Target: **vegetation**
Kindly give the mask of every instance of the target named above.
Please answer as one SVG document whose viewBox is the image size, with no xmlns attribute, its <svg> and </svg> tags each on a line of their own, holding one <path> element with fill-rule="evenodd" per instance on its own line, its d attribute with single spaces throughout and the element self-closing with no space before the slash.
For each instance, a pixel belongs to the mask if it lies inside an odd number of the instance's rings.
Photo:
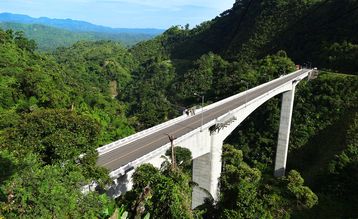
<svg viewBox="0 0 358 219">
<path fill-rule="evenodd" d="M 196 213 L 191 211 L 191 190 L 190 177 L 187 172 L 187 166 L 191 159 L 191 152 L 184 148 L 176 147 L 175 152 L 178 156 L 175 157 L 178 164 L 174 170 L 170 165 L 171 161 L 166 160 L 162 165 L 160 170 L 149 164 L 144 164 L 137 168 L 133 176 L 133 189 L 125 194 L 125 196 L 119 199 L 119 205 L 123 204 L 133 218 L 141 218 L 141 216 L 147 214 L 154 218 L 193 218 Z M 171 156 L 171 152 L 169 149 L 166 154 Z"/>
<path fill-rule="evenodd" d="M 36 154 L 30 153 L 19 159 L 17 154 L 2 150 L 0 157 L 2 166 L 7 167 L 1 175 L 1 179 L 0 190 L 1 188 L 0 205 L 1 213 L 7 218 L 35 218 L 40 217 L 45 218 L 60 217 L 93 218 L 99 215 L 111 201 L 106 196 L 101 196 L 97 193 L 83 194 L 79 188 L 89 182 L 90 178 L 85 176 L 80 167 L 76 164 L 69 163 L 63 164 L 46 165 L 38 158 Z"/>
<path fill-rule="evenodd" d="M 310 218 L 314 216 L 319 218 L 336 217 L 352 218 L 356 217 L 357 202 L 356 201 L 357 195 L 355 191 L 356 186 L 355 161 L 357 157 L 355 153 L 356 147 L 354 141 L 356 134 L 356 116 L 357 111 L 353 111 L 348 113 L 339 120 L 320 132 L 317 136 L 313 137 L 300 151 L 296 151 L 292 154 L 296 159 L 292 160 L 290 166 L 299 169 L 307 180 L 308 184 L 316 193 L 319 198 L 319 204 L 310 211 L 298 212 L 294 214 L 294 218 Z M 317 157 L 314 161 L 313 157 Z"/>
<path fill-rule="evenodd" d="M 15 31 L 22 31 L 29 39 L 33 39 L 37 44 L 39 50 L 44 51 L 50 52 L 54 50 L 59 47 L 67 47 L 79 41 L 91 41 L 110 40 L 122 43 L 125 46 L 132 46 L 137 43 L 141 41 L 148 40 L 154 37 L 153 35 L 141 33 L 115 33 L 93 32 L 78 32 L 40 24 L 24 24 L 20 23 L 0 22 L 0 28 L 6 30 L 11 29 Z"/>
<path fill-rule="evenodd" d="M 291 211 L 295 209 L 310 208 L 317 203 L 317 196 L 307 187 L 303 185 L 304 181 L 297 171 L 291 170 L 286 177 L 281 178 L 277 180 L 272 177 L 267 176 L 263 177 L 261 172 L 257 168 L 252 168 L 243 161 L 243 155 L 242 151 L 236 149 L 230 145 L 224 145 L 223 160 L 225 164 L 223 172 L 220 179 L 221 193 L 221 197 L 218 204 L 219 208 L 218 212 L 220 216 L 214 216 L 213 218 L 219 217 L 224 218 L 281 218 L 288 217 Z"/>
<path fill-rule="evenodd" d="M 213 20 L 205 22 L 190 30 L 176 26 L 168 30 L 161 36 L 144 44 L 162 46 L 172 59 L 186 59 L 195 60 L 206 53 L 213 52 L 229 60 L 242 60 L 246 62 L 252 62 L 258 58 L 262 58 L 269 54 L 273 54 L 280 50 L 284 50 L 296 63 L 315 66 L 346 73 L 357 74 L 356 66 L 357 52 L 357 32 L 356 28 L 358 20 L 358 1 L 345 0 L 341 1 L 333 0 L 308 0 L 292 1 L 270 0 L 261 1 L 245 0 L 237 0 L 232 8 L 222 13 Z M 143 51 L 143 43 L 133 49 Z"/>
<path fill-rule="evenodd" d="M 357 130 L 358 89 L 356 41 L 357 1 L 312 0 L 300 1 L 266 0 L 262 1 L 240 0 L 230 9 L 211 21 L 205 22 L 193 29 L 176 25 L 154 39 L 139 43 L 129 49 L 123 48 L 121 44 L 109 41 L 80 41 L 68 47 L 60 47 L 50 54 L 38 52 L 36 42 L 26 38 L 22 32 L 0 30 L 0 218 L 106 218 L 113 214 L 131 218 L 259 218 L 310 217 L 314 214 L 327 219 L 326 210 L 336 217 L 357 218 Z M 190 209 L 192 186 L 199 186 L 191 180 L 191 152 L 176 146 L 175 169 L 171 164 L 171 151 L 167 152 L 160 170 L 148 164 L 138 167 L 133 176 L 134 189 L 115 201 L 103 193 L 111 181 L 106 170 L 96 166 L 97 147 L 170 119 L 182 113 L 183 109 L 199 104 L 197 93 L 205 96 L 206 105 L 295 70 L 294 62 L 318 65 L 334 71 L 341 71 L 346 74 L 337 74 L 330 71 L 322 72 L 317 80 L 300 82 L 296 93 L 290 145 L 290 169 L 285 177 L 277 179 L 271 176 L 279 121 L 280 98 L 273 98 L 253 113 L 233 132 L 223 150 L 223 172 L 220 179 L 220 199 L 216 202 L 210 200 L 196 209 Z M 94 182 L 99 185 L 98 190 L 85 192 L 85 186 Z M 331 146 L 322 148 L 326 137 Z"/>
<path fill-rule="evenodd" d="M 1 165 L 0 198 L 1 202 L 0 207 L 2 215 L 8 218 L 21 217 L 19 218 L 74 217 L 92 218 L 100 215 L 112 201 L 107 196 L 102 196 L 96 192 L 85 194 L 81 192 L 83 186 L 95 181 L 104 187 L 109 181 L 107 170 L 95 166 L 97 156 L 94 149 L 113 136 L 124 136 L 133 132 L 124 115 L 123 106 L 109 95 L 108 90 L 103 90 L 83 75 L 81 80 L 75 80 L 79 73 L 86 73 L 85 71 L 69 72 L 56 62 L 55 57 L 36 53 L 34 42 L 25 38 L 21 33 L 14 33 L 10 31 L 0 31 L 0 57 L 1 63 L 0 76 L 0 124 L 0 145 L 1 149 L 0 160 Z M 80 159 L 79 154 L 87 154 Z M 96 94 L 95 96 L 90 95 L 90 91 Z"/>
</svg>

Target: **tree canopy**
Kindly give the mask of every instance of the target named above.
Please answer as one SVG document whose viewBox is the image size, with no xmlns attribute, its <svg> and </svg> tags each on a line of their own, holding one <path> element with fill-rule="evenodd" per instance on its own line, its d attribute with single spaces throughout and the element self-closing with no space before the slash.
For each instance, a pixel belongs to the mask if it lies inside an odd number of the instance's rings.
<svg viewBox="0 0 358 219">
<path fill-rule="evenodd" d="M 36 42 L 26 38 L 24 33 L 0 30 L 0 218 L 106 218 L 117 208 L 134 218 L 285 218 L 337 210 L 350 219 L 356 217 L 357 202 L 356 184 L 357 180 L 356 115 L 358 99 L 357 58 L 357 1 L 313 0 L 295 1 L 273 0 L 256 1 L 237 0 L 231 8 L 210 21 L 205 22 L 192 29 L 187 26 L 173 26 L 156 38 L 139 43 L 128 49 L 116 42 L 106 41 L 89 42 L 79 41 L 67 47 L 60 47 L 51 53 L 38 52 Z M 280 98 L 273 98 L 252 113 L 226 140 L 222 158 L 223 170 L 220 180 L 221 193 L 218 202 L 208 202 L 194 210 L 190 208 L 192 187 L 198 184 L 191 181 L 191 152 L 175 146 L 177 168 L 170 168 L 171 151 L 167 152 L 161 170 L 147 164 L 137 168 L 133 176 L 134 189 L 115 201 L 104 193 L 111 183 L 107 170 L 96 166 L 97 155 L 96 148 L 183 114 L 183 110 L 200 104 L 201 100 L 197 95 L 205 97 L 206 105 L 286 74 L 295 70 L 295 63 L 326 68 L 314 81 L 301 81 L 296 90 L 291 132 L 289 156 L 307 152 L 307 147 L 312 148 L 307 155 L 294 157 L 301 163 L 287 172 L 287 176 L 278 179 L 271 177 L 279 122 Z M 327 154 L 322 152 L 322 158 L 313 152 L 323 145 L 326 131 L 334 128 L 343 119 L 347 125 L 338 133 L 347 132 L 341 136 L 335 136 L 333 131 L 329 136 L 338 146 L 327 147 Z M 83 186 L 94 183 L 99 184 L 96 191 L 84 193 Z M 308 168 L 311 155 L 319 161 L 317 170 Z M 311 180 L 321 183 L 318 188 Z M 326 203 L 337 203 L 332 208 Z M 332 73 L 338 70 L 344 74 Z"/>
</svg>

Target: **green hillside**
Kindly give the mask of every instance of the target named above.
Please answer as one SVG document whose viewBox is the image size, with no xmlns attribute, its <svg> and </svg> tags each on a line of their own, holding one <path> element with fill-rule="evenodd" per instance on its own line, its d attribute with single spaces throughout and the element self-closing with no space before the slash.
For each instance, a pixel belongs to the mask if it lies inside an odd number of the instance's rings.
<svg viewBox="0 0 358 219">
<path fill-rule="evenodd" d="M 131 46 L 141 41 L 148 40 L 154 37 L 151 35 L 136 33 L 111 33 L 89 32 L 72 32 L 68 30 L 37 24 L 30 24 L 10 23 L 4 22 L 0 24 L 0 28 L 7 30 L 7 29 L 11 29 L 15 31 L 24 31 L 25 36 L 36 41 L 39 50 L 46 51 L 52 51 L 59 47 L 66 47 L 71 45 L 79 41 L 89 41 L 110 40 L 119 42 L 126 46 Z"/>
<path fill-rule="evenodd" d="M 155 40 L 143 43 L 147 45 L 160 41 L 170 56 L 174 59 L 196 59 L 207 52 L 214 52 L 229 60 L 243 60 L 247 62 L 275 53 L 280 50 L 284 50 L 296 63 L 305 64 L 338 71 L 357 74 L 357 53 L 358 43 L 357 39 L 358 13 L 358 2 L 349 0 L 338 1 L 334 0 L 266 1 L 244 0 L 237 0 L 233 7 L 214 19 L 203 23 L 192 30 L 176 27 L 166 31 L 166 37 L 159 37 Z M 140 50 L 142 44 L 134 48 Z"/>
<path fill-rule="evenodd" d="M 191 30 L 179 26 L 170 28 L 162 35 L 151 40 L 137 44 L 130 50 L 134 57 L 142 63 L 162 62 L 169 60 L 175 71 L 175 76 L 168 91 L 152 87 L 153 91 L 160 92 L 169 97 L 174 106 L 187 106 L 199 101 L 192 93 L 197 92 L 205 95 L 207 104 L 246 89 L 246 84 L 251 87 L 292 70 L 293 64 L 286 56 L 292 58 L 296 63 L 314 66 L 350 74 L 357 74 L 357 34 L 356 30 L 358 11 L 358 1 L 249 1 L 236 1 L 233 8 Z M 301 206 L 303 200 L 297 200 L 298 206 L 290 205 L 288 193 L 277 187 L 271 177 L 276 144 L 279 116 L 279 98 L 275 98 L 264 105 L 252 115 L 235 131 L 227 142 L 242 150 L 244 161 L 252 168 L 256 168 L 261 172 L 256 172 L 256 181 L 250 181 L 251 185 L 246 188 L 242 177 L 251 172 L 236 170 L 239 175 L 233 175 L 231 166 L 227 176 L 224 170 L 221 183 L 224 187 L 221 199 L 216 205 L 208 205 L 202 208 L 207 218 L 282 218 L 292 214 L 299 215 L 299 211 L 306 210 L 300 218 L 315 214 L 317 208 L 320 212 L 328 211 L 329 205 L 320 203 L 311 213 L 308 206 Z M 341 120 L 349 123 L 350 117 L 345 117 L 346 113 L 356 113 L 358 98 L 358 78 L 351 76 L 346 76 L 324 73 L 312 82 L 300 83 L 297 93 L 291 136 L 290 147 L 292 151 L 303 151 L 312 138 L 317 138 L 317 142 L 325 142 L 320 132 Z M 335 208 L 335 215 L 346 215 L 354 218 L 358 216 L 355 211 L 356 205 L 351 201 L 356 199 L 354 179 L 355 175 L 349 174 L 342 182 L 344 187 L 326 191 L 323 197 L 321 191 L 313 187 L 313 192 L 318 192 L 318 198 L 325 202 L 340 202 L 340 206 L 345 206 L 346 214 L 339 212 L 342 208 Z M 348 147 L 346 143 L 338 142 L 328 159 L 324 153 L 315 154 L 319 160 L 329 159 L 340 154 L 344 150 L 349 150 L 349 159 L 353 161 L 344 171 L 349 171 L 355 168 L 357 145 Z M 321 187 L 330 186 L 328 177 L 321 180 Z M 312 186 L 306 173 L 310 168 L 305 169 L 296 167 L 308 178 L 308 185 Z M 345 193 L 347 199 L 337 199 L 335 193 Z M 225 177 L 238 177 L 233 181 L 226 181 Z M 296 194 L 296 197 L 314 197 L 309 195 Z M 143 71 L 141 75 L 152 75 L 152 73 Z M 327 214 L 317 214 L 322 218 L 326 218 Z M 235 186 L 242 187 L 241 191 L 235 190 Z M 138 79 L 137 84 L 145 82 Z M 297 163 L 307 161 L 298 159 Z M 242 183 L 234 184 L 242 179 Z M 334 178 L 339 181 L 339 175 Z M 242 199 L 235 197 L 241 195 Z M 325 173 L 329 175 L 328 169 Z"/>
<path fill-rule="evenodd" d="M 22 32 L 0 30 L 0 218 L 108 218 L 115 210 L 118 215 L 127 214 L 131 218 L 357 218 L 357 113 L 358 105 L 357 48 L 357 0 L 307 0 L 303 1 L 269 0 L 237 0 L 231 9 L 193 29 L 175 26 L 153 39 L 138 43 L 127 50 L 121 43 L 108 41 L 80 41 L 47 54 L 36 50 L 36 41 L 27 39 Z M 220 195 L 217 203 L 210 199 L 196 209 L 190 209 L 192 188 L 198 184 L 191 181 L 191 152 L 176 145 L 176 168 L 172 168 L 169 150 L 160 170 L 148 164 L 140 166 L 133 175 L 133 190 L 114 200 L 105 194 L 111 181 L 106 170 L 95 166 L 97 155 L 95 148 L 180 115 L 185 108 L 200 105 L 201 101 L 194 92 L 205 96 L 206 105 L 295 70 L 295 63 L 306 63 L 341 72 L 321 71 L 318 79 L 300 82 L 296 91 L 291 131 L 288 170 L 285 177 L 277 178 L 272 176 L 280 112 L 280 96 L 271 99 L 248 117 L 225 142 L 222 159 L 223 167 L 220 179 Z M 99 184 L 95 192 L 81 193 L 82 187 L 94 181 Z M 58 36 L 68 37 L 66 30 Z M 45 30 L 41 35 L 48 38 Z"/>
</svg>

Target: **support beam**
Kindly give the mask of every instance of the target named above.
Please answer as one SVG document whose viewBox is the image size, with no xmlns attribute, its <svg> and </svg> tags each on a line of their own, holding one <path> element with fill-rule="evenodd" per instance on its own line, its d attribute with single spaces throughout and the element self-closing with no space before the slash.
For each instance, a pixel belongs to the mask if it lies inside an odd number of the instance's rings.
<svg viewBox="0 0 358 219">
<path fill-rule="evenodd" d="M 295 87 L 294 84 L 292 90 L 286 92 L 282 94 L 282 100 L 280 120 L 280 124 L 279 128 L 277 148 L 275 162 L 274 172 L 274 176 L 279 177 L 284 176 L 285 174 L 286 165 L 288 149 L 289 140 L 291 123 L 293 107 L 294 99 Z"/>
<path fill-rule="evenodd" d="M 205 198 L 210 198 L 210 195 L 216 201 L 218 197 L 218 187 L 219 179 L 221 172 L 221 167 L 222 165 L 221 160 L 223 140 L 220 139 L 215 132 L 211 136 L 211 151 L 208 153 L 197 158 L 193 160 L 193 181 L 199 185 L 193 188 L 192 199 L 192 207 L 193 209 L 198 206 L 204 203 Z"/>
</svg>

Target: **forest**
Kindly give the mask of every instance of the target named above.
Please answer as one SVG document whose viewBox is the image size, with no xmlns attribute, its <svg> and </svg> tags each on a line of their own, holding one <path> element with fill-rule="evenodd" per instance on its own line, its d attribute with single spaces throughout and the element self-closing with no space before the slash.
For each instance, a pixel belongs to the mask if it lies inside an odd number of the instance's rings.
<svg viewBox="0 0 358 219">
<path fill-rule="evenodd" d="M 94 41 L 109 40 L 117 42 L 121 42 L 126 47 L 132 46 L 140 41 L 152 39 L 154 35 L 142 33 L 114 33 L 92 32 L 89 31 L 85 32 L 73 31 L 56 27 L 53 27 L 41 24 L 28 24 L 8 22 L 0 22 L 0 28 L 7 30 L 22 31 L 27 38 L 35 40 L 37 45 L 37 49 L 41 51 L 51 52 L 60 47 L 67 47 L 79 41 Z"/>
<path fill-rule="evenodd" d="M 36 42 L 25 37 L 23 32 L 0 29 L 0 218 L 136 218 L 358 218 L 358 65 L 358 32 L 358 0 L 301 0 L 297 1 L 275 0 L 237 0 L 232 8 L 194 28 L 174 26 L 153 39 L 140 42 L 129 48 L 115 41 L 79 41 L 66 47 L 60 47 L 51 52 L 40 52 Z M 112 182 L 106 169 L 96 166 L 97 153 L 96 148 L 180 115 L 183 109 L 200 104 L 200 99 L 192 94 L 196 92 L 205 94 L 206 105 L 214 102 L 288 73 L 294 71 L 296 64 L 320 68 L 318 79 L 299 83 L 296 93 L 289 148 L 288 169 L 285 177 L 276 178 L 272 175 L 280 111 L 280 96 L 276 97 L 267 102 L 246 119 L 225 142 L 222 155 L 223 171 L 220 180 L 220 195 L 218 201 L 209 199 L 201 206 L 191 210 L 191 190 L 198 184 L 191 180 L 191 151 L 175 145 L 177 168 L 172 168 L 170 150 L 160 169 L 148 164 L 137 167 L 133 177 L 134 188 L 115 200 L 105 193 Z M 96 181 L 98 186 L 95 192 L 82 192 L 82 187 Z"/>
</svg>

